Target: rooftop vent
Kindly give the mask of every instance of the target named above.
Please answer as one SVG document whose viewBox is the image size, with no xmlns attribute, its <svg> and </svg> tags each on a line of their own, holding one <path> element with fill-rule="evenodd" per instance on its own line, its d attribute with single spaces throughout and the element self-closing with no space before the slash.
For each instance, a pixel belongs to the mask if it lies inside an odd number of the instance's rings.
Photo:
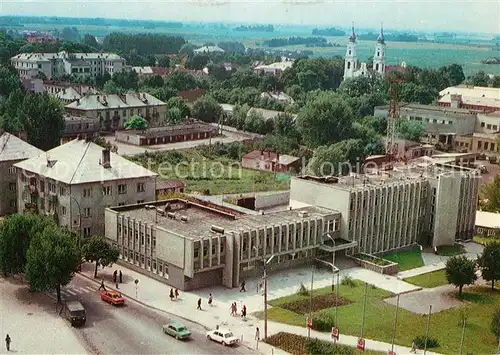
<svg viewBox="0 0 500 355">
<path fill-rule="evenodd" d="M 176 214 L 172 212 L 168 212 L 167 215 L 168 218 L 172 219 L 176 219 Z"/>
<path fill-rule="evenodd" d="M 298 214 L 299 217 L 304 218 L 310 217 L 309 216 L 309 215 L 308 211 L 299 211 Z"/>
<path fill-rule="evenodd" d="M 211 231 L 213 231 L 217 233 L 224 234 L 224 228 L 218 226 L 212 225 L 211 227 Z"/>
<path fill-rule="evenodd" d="M 110 150 L 108 149 L 103 149 L 102 152 L 102 166 L 107 169 L 111 167 L 110 162 Z"/>
<path fill-rule="evenodd" d="M 145 205 L 145 209 L 152 210 L 150 209 L 155 209 L 155 206 L 151 205 Z"/>
<path fill-rule="evenodd" d="M 188 221 L 188 217 L 186 216 L 181 216 L 181 221 L 182 221 L 187 223 Z"/>
</svg>

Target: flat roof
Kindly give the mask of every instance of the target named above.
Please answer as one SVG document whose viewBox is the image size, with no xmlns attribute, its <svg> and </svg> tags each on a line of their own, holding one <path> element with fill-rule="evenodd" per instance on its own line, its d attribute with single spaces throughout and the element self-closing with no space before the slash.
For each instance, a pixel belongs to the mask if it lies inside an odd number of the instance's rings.
<svg viewBox="0 0 500 355">
<path fill-rule="evenodd" d="M 476 214 L 476 220 L 475 225 L 478 227 L 482 227 L 496 229 L 500 229 L 500 214 L 491 212 L 477 211 Z"/>
<path fill-rule="evenodd" d="M 200 239 L 216 232 L 211 231 L 212 225 L 224 229 L 224 234 L 255 229 L 290 223 L 305 219 L 310 219 L 340 214 L 340 212 L 320 207 L 310 206 L 284 211 L 253 215 L 242 214 L 225 206 L 225 211 L 216 209 L 223 207 L 218 205 L 204 206 L 190 200 L 173 199 L 126 206 L 109 208 L 123 216 L 128 216 L 133 219 L 144 221 L 178 235 L 193 239 Z M 152 209 L 147 209 L 146 205 L 154 206 L 163 210 L 168 203 L 172 209 L 166 212 L 175 213 L 175 220 Z M 308 212 L 308 217 L 299 216 L 300 211 Z M 187 217 L 187 223 L 181 220 L 182 216 Z"/>
</svg>

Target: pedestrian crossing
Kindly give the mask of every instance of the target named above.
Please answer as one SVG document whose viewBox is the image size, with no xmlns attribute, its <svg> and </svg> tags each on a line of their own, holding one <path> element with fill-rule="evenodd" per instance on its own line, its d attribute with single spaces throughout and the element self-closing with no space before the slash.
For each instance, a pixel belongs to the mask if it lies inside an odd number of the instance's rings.
<svg viewBox="0 0 500 355">
<path fill-rule="evenodd" d="M 91 285 L 93 286 L 76 287 L 78 286 L 72 287 L 65 287 L 61 288 L 61 296 L 62 300 L 75 299 L 84 294 L 95 293 L 99 290 L 99 286 L 95 285 L 97 286 Z M 57 297 L 57 293 L 54 289 L 50 292 L 50 296 Z"/>
</svg>

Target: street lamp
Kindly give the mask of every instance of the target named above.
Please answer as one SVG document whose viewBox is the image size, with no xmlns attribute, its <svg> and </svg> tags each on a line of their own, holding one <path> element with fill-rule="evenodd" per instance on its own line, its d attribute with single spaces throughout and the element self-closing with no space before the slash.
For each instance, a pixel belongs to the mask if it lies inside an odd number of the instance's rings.
<svg viewBox="0 0 500 355">
<path fill-rule="evenodd" d="M 334 239 L 331 235 L 327 233 L 327 237 L 331 240 L 333 244 L 332 259 L 332 292 L 334 289 L 334 285 L 335 267 L 335 251 L 336 243 Z"/>
<path fill-rule="evenodd" d="M 267 283 L 267 264 L 269 264 L 276 255 L 277 254 L 273 254 L 266 260 L 264 254 L 262 257 L 263 264 L 264 268 L 263 272 L 264 286 L 264 335 L 264 341 L 267 341 L 268 323 L 267 302 L 267 288 L 268 290 Z M 258 252 L 256 247 L 254 245 L 254 251 L 255 249 L 257 253 Z"/>
</svg>

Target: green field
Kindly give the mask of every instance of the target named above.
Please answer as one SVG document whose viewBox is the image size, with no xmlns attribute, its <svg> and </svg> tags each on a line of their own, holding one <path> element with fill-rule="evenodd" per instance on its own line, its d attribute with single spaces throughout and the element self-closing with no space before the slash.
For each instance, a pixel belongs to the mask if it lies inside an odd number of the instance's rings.
<svg viewBox="0 0 500 355">
<path fill-rule="evenodd" d="M 387 253 L 382 255 L 384 259 L 398 263 L 398 271 L 403 271 L 420 267 L 425 265 L 424 264 L 421 254 L 421 250 L 418 246 L 412 249 L 394 252 Z"/>
<path fill-rule="evenodd" d="M 442 44 L 426 42 L 387 42 L 386 59 L 389 65 L 399 64 L 404 61 L 409 65 L 434 68 L 455 63 L 462 65 L 466 75 L 482 70 L 490 74 L 500 75 L 500 65 L 492 65 L 482 64 L 481 60 L 493 57 L 498 57 L 498 52 L 490 48 L 475 45 L 449 44 Z M 276 27 L 276 31 L 269 33 L 260 33 L 238 32 L 228 29 L 205 26 L 186 26 L 179 28 L 158 27 L 146 30 L 139 27 L 95 26 L 75 25 L 82 34 L 88 33 L 98 36 L 104 36 L 112 32 L 141 33 L 145 32 L 178 35 L 198 45 L 208 42 L 233 41 L 239 41 L 250 47 L 257 47 L 265 40 L 272 38 L 281 38 L 295 36 L 301 36 L 306 37 L 311 35 L 311 30 L 298 27 Z M 329 41 L 340 45 L 340 47 L 314 48 L 308 48 L 304 46 L 291 46 L 269 49 L 304 50 L 312 50 L 315 56 L 344 56 L 348 37 L 326 37 Z M 374 41 L 358 41 L 357 53 L 360 61 L 364 61 L 373 56 L 374 48 Z M 66 25 L 38 24 L 30 24 L 28 28 L 43 30 L 63 29 Z"/>
<path fill-rule="evenodd" d="M 404 281 L 421 287 L 428 288 L 432 288 L 449 284 L 446 278 L 446 274 L 445 270 L 439 270 L 419 275 L 413 277 L 405 278 Z"/>
<path fill-rule="evenodd" d="M 490 329 L 491 315 L 500 303 L 500 291 L 492 290 L 487 287 L 472 287 L 464 290 L 464 298 L 468 304 L 469 311 L 465 336 L 463 354 L 492 354 L 496 351 L 498 344 Z M 382 300 L 391 295 L 389 292 L 370 286 L 367 289 L 367 299 L 365 317 L 364 336 L 368 339 L 373 339 L 390 343 L 392 338 L 395 312 L 395 307 Z M 461 334 L 460 308 L 455 308 L 432 314 L 429 335 L 437 339 L 441 345 L 437 348 L 429 350 L 444 354 L 459 354 Z M 340 296 L 354 303 L 349 304 L 338 308 L 338 325 L 341 334 L 359 336 L 361 328 L 362 305 L 364 287 L 360 282 L 356 282 L 356 287 L 350 287 L 341 285 L 339 291 Z M 400 308 L 398 316 L 398 323 L 395 340 L 396 344 L 409 347 L 414 337 L 425 334 L 426 324 L 426 318 Z M 305 327 L 305 316 L 285 309 L 287 303 L 299 300 L 308 300 L 310 296 L 303 296 L 297 294 L 270 301 L 271 307 L 268 312 L 269 320 Z M 334 319 L 334 307 L 314 312 L 317 318 L 320 313 L 322 318 Z M 331 293 L 331 289 L 328 287 L 314 291 L 313 304 L 317 296 Z M 257 313 L 257 317 L 262 317 L 262 313 Z"/>
</svg>

